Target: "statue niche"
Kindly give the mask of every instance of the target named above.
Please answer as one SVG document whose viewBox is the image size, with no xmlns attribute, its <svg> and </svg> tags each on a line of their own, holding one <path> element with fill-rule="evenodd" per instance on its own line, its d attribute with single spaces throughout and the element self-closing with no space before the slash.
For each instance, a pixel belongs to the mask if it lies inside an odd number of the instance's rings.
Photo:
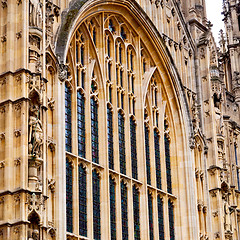
<svg viewBox="0 0 240 240">
<path fill-rule="evenodd" d="M 28 240 L 39 240 L 40 238 L 40 234 L 39 230 L 40 230 L 39 226 L 40 220 L 38 214 L 34 211 L 29 215 L 28 220 L 30 223 L 29 222 L 28 233 Z"/>
<path fill-rule="evenodd" d="M 43 149 L 43 134 L 42 123 L 40 119 L 40 111 L 41 109 L 40 104 L 39 95 L 37 91 L 33 90 L 30 95 L 29 117 L 28 130 L 29 128 L 28 149 L 29 156 L 28 167 L 28 172 L 29 186 L 31 190 L 37 191 L 41 191 L 42 182 L 41 173 Z"/>
<path fill-rule="evenodd" d="M 42 28 L 42 2 L 41 4 L 40 0 L 30 0 L 29 3 L 29 25 L 32 26 L 39 28 Z"/>
</svg>

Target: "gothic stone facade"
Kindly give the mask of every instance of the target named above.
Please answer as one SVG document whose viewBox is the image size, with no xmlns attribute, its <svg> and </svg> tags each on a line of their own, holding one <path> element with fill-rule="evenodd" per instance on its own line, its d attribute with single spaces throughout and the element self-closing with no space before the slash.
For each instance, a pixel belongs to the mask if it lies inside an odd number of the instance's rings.
<svg viewBox="0 0 240 240">
<path fill-rule="evenodd" d="M 0 7 L 0 239 L 22 240 L 107 239 L 137 240 L 168 239 L 173 240 L 240 239 L 240 181 L 239 177 L 240 159 L 240 121 L 239 116 L 240 88 L 240 0 L 223 0 L 223 15 L 226 31 L 220 33 L 220 47 L 217 47 L 211 32 L 211 23 L 207 21 L 205 0 L 9 0 L 1 0 Z"/>
</svg>

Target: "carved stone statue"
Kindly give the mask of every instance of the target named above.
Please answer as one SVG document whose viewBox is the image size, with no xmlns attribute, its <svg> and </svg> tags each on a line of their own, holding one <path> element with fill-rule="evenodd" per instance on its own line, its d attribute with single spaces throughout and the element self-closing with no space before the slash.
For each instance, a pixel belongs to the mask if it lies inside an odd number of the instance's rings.
<svg viewBox="0 0 240 240">
<path fill-rule="evenodd" d="M 229 206 L 227 202 L 228 201 L 224 201 L 224 225 L 225 231 L 231 231 L 231 221 Z"/>
<path fill-rule="evenodd" d="M 33 106 L 30 106 L 30 110 L 29 127 L 29 154 L 34 156 L 37 157 L 41 157 L 42 153 L 43 138 L 42 123 L 40 119 L 39 118 L 39 106 L 35 105 L 31 105 Z"/>
<path fill-rule="evenodd" d="M 30 26 L 34 26 L 40 28 L 42 27 L 42 5 L 39 0 L 30 0 L 29 3 L 29 22 Z"/>
<path fill-rule="evenodd" d="M 29 238 L 27 239 L 31 240 L 39 240 L 39 232 L 36 228 L 34 231 L 33 229 L 32 236 Z"/>
</svg>

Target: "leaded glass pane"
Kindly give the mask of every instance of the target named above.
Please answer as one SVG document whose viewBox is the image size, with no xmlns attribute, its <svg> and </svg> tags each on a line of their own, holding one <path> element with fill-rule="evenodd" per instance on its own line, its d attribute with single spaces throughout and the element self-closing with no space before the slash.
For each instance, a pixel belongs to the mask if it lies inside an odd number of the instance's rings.
<svg viewBox="0 0 240 240">
<path fill-rule="evenodd" d="M 98 174 L 95 169 L 92 174 L 92 179 L 93 197 L 93 220 L 94 218 L 93 225 L 94 239 L 96 240 L 100 240 L 101 238 L 101 217 L 100 200 L 100 179 Z"/>
<path fill-rule="evenodd" d="M 122 239 L 127 240 L 128 240 L 128 204 L 127 191 L 127 187 L 122 181 L 121 183 L 121 205 L 122 221 Z"/>
<path fill-rule="evenodd" d="M 99 150 L 98 133 L 98 106 L 96 101 L 92 98 L 91 99 L 91 131 L 92 149 L 92 161 L 95 163 L 99 163 Z"/>
<path fill-rule="evenodd" d="M 65 84 L 65 135 L 66 151 L 71 152 L 72 150 L 72 118 L 71 101 L 71 92 L 69 87 Z"/>
<path fill-rule="evenodd" d="M 136 125 L 134 120 L 132 116 L 130 119 L 130 132 L 131 148 L 131 154 L 132 170 L 132 177 L 136 179 L 138 179 L 138 172 L 137 153 L 136 136 Z"/>
<path fill-rule="evenodd" d="M 139 191 L 134 184 L 133 189 L 133 205 L 134 221 L 134 240 L 140 240 L 140 204 L 139 195 Z"/>
<path fill-rule="evenodd" d="M 78 168 L 78 174 L 79 180 L 78 178 L 79 196 L 79 233 L 82 237 L 83 236 L 87 237 L 87 186 L 86 171 L 81 163 Z"/>
<path fill-rule="evenodd" d="M 71 164 L 67 158 L 66 161 L 66 209 L 67 227 L 67 232 L 73 232 L 73 181 L 72 168 Z"/>
<path fill-rule="evenodd" d="M 120 166 L 120 171 L 122 174 L 126 174 L 126 165 L 125 148 L 125 132 L 124 121 L 124 117 L 122 113 L 120 111 L 118 114 L 118 124 L 119 142 L 119 148 Z"/>
<path fill-rule="evenodd" d="M 236 169 L 237 175 L 237 180 L 238 190 L 240 190 L 240 182 L 239 173 L 239 169 L 238 168 Z M 235 156 L 236 166 L 238 166 L 237 151 L 237 147 L 235 143 L 234 148 Z"/>
<path fill-rule="evenodd" d="M 85 100 L 83 94 L 79 92 L 77 92 L 77 114 L 78 132 L 78 155 L 81 157 L 85 158 L 86 149 L 85 148 Z"/>
<path fill-rule="evenodd" d="M 110 216 L 111 232 L 111 240 L 115 240 L 117 239 L 116 236 L 116 200 L 115 191 L 116 193 L 115 187 L 115 183 L 111 176 L 109 177 L 110 187 Z"/>
<path fill-rule="evenodd" d="M 154 137 L 155 153 L 155 158 L 156 172 L 156 176 L 157 188 L 161 189 L 162 185 L 161 187 L 161 172 L 160 155 L 160 137 L 156 129 L 154 129 Z"/>
</svg>

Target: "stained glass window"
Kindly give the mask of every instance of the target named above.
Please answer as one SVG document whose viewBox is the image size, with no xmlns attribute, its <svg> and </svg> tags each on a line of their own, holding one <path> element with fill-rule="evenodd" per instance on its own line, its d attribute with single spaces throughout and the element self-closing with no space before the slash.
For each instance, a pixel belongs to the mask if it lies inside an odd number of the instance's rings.
<svg viewBox="0 0 240 240">
<path fill-rule="evenodd" d="M 136 124 L 132 116 L 130 119 L 130 132 L 131 148 L 131 154 L 132 170 L 132 177 L 136 179 L 138 179 L 138 172 L 137 157 L 137 153 L 136 136 Z"/>
<path fill-rule="evenodd" d="M 109 177 L 110 193 L 110 216 L 111 232 L 111 240 L 115 240 L 117 239 L 116 236 L 116 204 L 115 183 L 111 176 Z"/>
<path fill-rule="evenodd" d="M 100 201 L 100 179 L 98 174 L 96 170 L 94 170 L 92 174 L 92 179 L 93 197 L 93 220 L 94 218 L 93 225 L 94 239 L 96 240 L 100 240 L 101 238 L 101 218 Z"/>
<path fill-rule="evenodd" d="M 95 163 L 99 163 L 99 148 L 98 131 L 98 106 L 97 101 L 95 101 L 92 97 L 91 99 L 91 131 L 92 149 L 92 161 Z"/>
<path fill-rule="evenodd" d="M 67 228 L 67 232 L 73 232 L 73 174 L 71 162 L 67 159 L 66 160 L 66 208 Z"/>
<path fill-rule="evenodd" d="M 107 54 L 109 58 L 110 56 L 110 40 L 108 36 L 107 38 Z"/>
<path fill-rule="evenodd" d="M 148 190 L 148 205 L 149 221 L 149 232 L 150 240 L 153 240 L 154 238 L 153 220 L 153 201 L 151 193 Z"/>
<path fill-rule="evenodd" d="M 121 205 L 122 221 L 122 239 L 127 240 L 128 240 L 128 205 L 127 190 L 127 186 L 122 181 L 121 183 Z"/>
<path fill-rule="evenodd" d="M 82 69 L 81 76 L 81 81 L 82 87 L 84 90 L 85 86 L 85 74 L 83 70 Z"/>
<path fill-rule="evenodd" d="M 155 153 L 155 158 L 156 172 L 156 176 L 157 188 L 161 189 L 162 185 L 161 187 L 161 173 L 160 156 L 160 137 L 157 131 L 157 129 L 154 129 L 154 137 Z"/>
<path fill-rule="evenodd" d="M 119 46 L 119 61 L 122 65 L 122 47 L 120 43 Z"/>
<path fill-rule="evenodd" d="M 133 205 L 134 221 L 134 240 L 140 240 L 140 204 L 139 195 L 139 191 L 134 184 L 133 189 Z"/>
<path fill-rule="evenodd" d="M 145 131 L 145 149 L 146 163 L 147 179 L 147 184 L 151 185 L 151 172 L 150 157 L 150 153 L 149 138 L 149 131 L 147 126 L 146 123 L 144 127 Z"/>
<path fill-rule="evenodd" d="M 120 166 L 120 171 L 122 174 L 126 174 L 126 164 L 125 147 L 125 136 L 124 121 L 124 117 L 122 113 L 120 111 L 118 114 L 118 124 L 119 142 L 119 148 Z"/>
<path fill-rule="evenodd" d="M 66 151 L 71 152 L 72 150 L 72 122 L 71 124 L 72 119 L 71 102 L 71 92 L 69 87 L 65 84 L 65 137 L 66 147 Z"/>
<path fill-rule="evenodd" d="M 81 163 L 78 168 L 78 178 L 79 196 L 79 233 L 82 237 L 83 236 L 87 237 L 87 191 L 87 186 L 86 171 Z"/>
<path fill-rule="evenodd" d="M 158 204 L 158 219 L 159 235 L 159 240 L 164 240 L 164 224 L 163 209 L 163 201 L 159 195 L 158 196 L 157 200 Z"/>
<path fill-rule="evenodd" d="M 109 167 L 110 169 L 114 169 L 114 156 L 113 152 L 114 154 L 113 145 L 113 116 L 111 108 L 108 105 L 107 107 L 107 126 L 108 142 L 108 153 Z"/>
<path fill-rule="evenodd" d="M 108 62 L 108 78 L 110 82 L 111 80 L 111 64 L 112 63 Z"/>
<path fill-rule="evenodd" d="M 97 29 L 93 28 L 93 41 L 96 46 L 96 30 Z"/>
<path fill-rule="evenodd" d="M 237 152 L 237 148 L 236 144 L 234 144 L 234 148 L 235 156 L 236 166 L 238 166 Z M 236 169 L 237 173 L 237 178 L 238 190 L 240 190 L 240 182 L 239 173 L 239 169 L 238 168 Z"/>
<path fill-rule="evenodd" d="M 167 135 L 165 133 L 164 137 L 165 147 L 165 153 L 166 167 L 167 183 L 167 191 L 170 193 L 172 193 L 172 185 L 171 174 L 171 170 L 170 153 L 170 141 Z"/>
<path fill-rule="evenodd" d="M 169 219 L 169 228 L 170 236 L 170 240 L 175 240 L 175 236 L 174 223 L 174 209 L 173 204 L 169 198 L 168 203 Z"/>
<path fill-rule="evenodd" d="M 135 90 L 134 83 L 134 76 L 132 74 L 131 78 L 132 86 L 132 92 L 133 94 Z"/>
<path fill-rule="evenodd" d="M 84 66 L 84 47 L 85 46 L 81 45 L 81 65 Z"/>
<path fill-rule="evenodd" d="M 85 151 L 86 153 L 85 146 L 85 101 L 84 97 L 82 93 L 78 91 L 77 94 L 77 112 L 78 130 L 78 155 L 81 157 L 85 158 Z"/>
</svg>

